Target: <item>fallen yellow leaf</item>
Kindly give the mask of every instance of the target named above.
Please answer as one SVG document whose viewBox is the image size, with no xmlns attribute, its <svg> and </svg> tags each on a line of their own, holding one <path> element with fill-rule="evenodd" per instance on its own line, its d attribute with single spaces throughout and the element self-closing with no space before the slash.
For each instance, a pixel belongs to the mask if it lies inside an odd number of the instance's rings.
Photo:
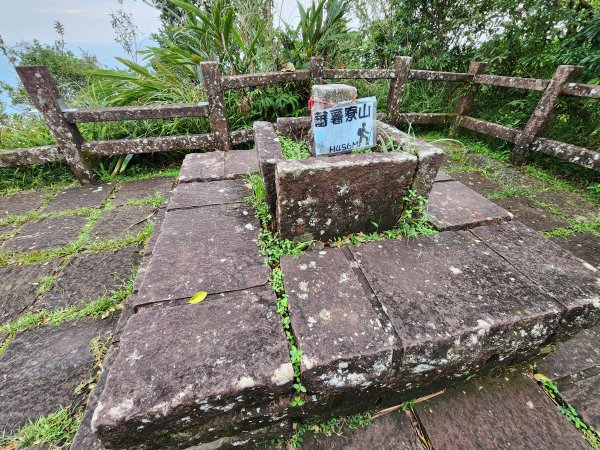
<svg viewBox="0 0 600 450">
<path fill-rule="evenodd" d="M 203 291 L 200 291 L 193 295 L 189 301 L 189 304 L 197 304 L 203 301 L 207 296 L 207 292 Z"/>
</svg>

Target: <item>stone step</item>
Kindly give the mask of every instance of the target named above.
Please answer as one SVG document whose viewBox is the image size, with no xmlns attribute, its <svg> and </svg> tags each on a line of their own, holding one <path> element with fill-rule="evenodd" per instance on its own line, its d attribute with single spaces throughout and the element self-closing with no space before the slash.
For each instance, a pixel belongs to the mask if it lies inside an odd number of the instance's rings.
<svg viewBox="0 0 600 450">
<path fill-rule="evenodd" d="M 312 250 L 299 257 L 285 256 L 281 261 L 292 327 L 298 347 L 302 350 L 301 379 L 307 390 L 303 407 L 291 407 L 293 372 L 287 342 L 276 309 L 276 297 L 267 283 L 270 271 L 258 249 L 259 226 L 252 209 L 242 203 L 245 194 L 242 180 L 192 181 L 180 182 L 169 203 L 142 284 L 127 306 L 135 310 L 120 336 L 119 351 L 112 364 L 90 427 L 107 448 L 183 448 L 203 444 L 203 448 L 234 447 L 288 434 L 293 420 L 354 413 L 407 400 L 537 354 L 543 346 L 599 322 L 600 275 L 597 270 L 517 222 L 501 223 L 411 240 L 389 240 L 342 248 Z M 209 294 L 201 304 L 188 304 L 188 299 L 201 290 Z M 457 183 L 449 180 L 435 185 Z"/>
<path fill-rule="evenodd" d="M 254 173 L 259 171 L 257 155 L 255 150 L 233 150 L 228 152 L 218 151 L 200 153 L 188 154 L 183 161 L 178 180 L 181 183 L 211 181 L 240 178 L 249 173 Z"/>
</svg>

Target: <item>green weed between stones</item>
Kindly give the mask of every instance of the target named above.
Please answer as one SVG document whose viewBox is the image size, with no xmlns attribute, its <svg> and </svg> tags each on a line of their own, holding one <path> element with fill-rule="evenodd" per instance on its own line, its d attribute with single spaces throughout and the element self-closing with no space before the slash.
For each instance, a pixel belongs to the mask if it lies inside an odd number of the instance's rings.
<svg viewBox="0 0 600 450">
<path fill-rule="evenodd" d="M 11 435 L 4 433 L 0 436 L 0 446 L 17 449 L 39 446 L 48 446 L 49 450 L 67 449 L 71 444 L 77 430 L 83 418 L 83 412 L 74 415 L 70 409 L 61 406 L 57 411 L 28 424 L 15 433 Z"/>
<path fill-rule="evenodd" d="M 285 159 L 308 159 L 311 155 L 306 141 L 296 141 L 280 134 L 278 137 L 281 147 L 283 155 Z"/>
<path fill-rule="evenodd" d="M 64 322 L 86 317 L 99 318 L 104 319 L 114 312 L 121 309 L 124 301 L 133 291 L 133 285 L 138 268 L 134 268 L 131 275 L 128 280 L 115 289 L 110 296 L 104 296 L 96 299 L 88 303 L 80 309 L 73 307 L 55 311 L 48 311 L 30 312 L 22 315 L 17 320 L 0 325 L 0 333 L 7 333 L 8 337 L 0 344 L 0 356 L 1 356 L 17 333 L 38 327 L 42 325 L 58 325 Z"/>
<path fill-rule="evenodd" d="M 585 422 L 579 414 L 562 396 L 556 385 L 549 379 L 543 375 L 539 374 L 535 374 L 533 377 L 544 390 L 547 394 L 555 403 L 559 412 L 582 433 L 593 449 L 600 450 L 600 432 Z"/>
<path fill-rule="evenodd" d="M 141 199 L 137 199 L 129 200 L 126 204 L 126 206 L 142 206 L 149 205 L 155 208 L 159 208 L 163 204 L 164 200 L 164 194 L 158 192 L 153 195 L 148 196 Z"/>
<path fill-rule="evenodd" d="M 549 237 L 566 237 L 571 235 L 577 232 L 584 233 L 588 233 L 600 238 L 600 219 L 595 221 L 580 223 L 572 223 L 571 227 L 560 228 L 540 233 L 544 236 Z"/>
<path fill-rule="evenodd" d="M 288 307 L 289 300 L 284 288 L 283 279 L 283 273 L 279 265 L 281 257 L 285 255 L 299 255 L 307 249 L 310 243 L 297 243 L 279 238 L 278 233 L 272 233 L 269 229 L 272 219 L 266 202 L 264 182 L 259 174 L 252 174 L 247 176 L 252 193 L 244 200 L 255 208 L 255 213 L 261 224 L 258 244 L 260 253 L 267 257 L 267 261 L 272 269 L 270 277 L 270 284 L 277 298 L 277 312 L 281 317 L 281 323 L 287 338 L 290 359 L 294 372 L 294 382 L 293 387 L 297 394 L 291 401 L 291 406 L 303 406 L 304 400 L 300 394 L 307 393 L 306 387 L 302 384 L 300 376 L 300 368 L 302 352 L 297 345 L 291 327 L 291 320 Z"/>
<path fill-rule="evenodd" d="M 97 383 L 101 372 L 103 368 L 104 360 L 109 349 L 112 338 L 111 334 L 104 337 L 99 336 L 90 341 L 90 352 L 94 357 L 94 366 L 91 374 L 76 387 L 74 391 L 74 395 L 79 395 L 85 392 L 88 394 L 93 390 Z"/>
</svg>

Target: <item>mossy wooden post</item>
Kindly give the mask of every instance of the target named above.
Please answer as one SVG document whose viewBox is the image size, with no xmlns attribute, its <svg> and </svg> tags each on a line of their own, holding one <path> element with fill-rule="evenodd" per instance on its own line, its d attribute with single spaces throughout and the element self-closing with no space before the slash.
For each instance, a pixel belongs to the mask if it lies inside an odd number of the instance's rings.
<svg viewBox="0 0 600 450">
<path fill-rule="evenodd" d="M 83 138 L 76 125 L 67 121 L 64 112 L 66 108 L 58 89 L 49 71 L 44 65 L 16 67 L 16 70 L 35 107 L 38 109 L 50 131 L 56 140 L 59 149 L 63 154 L 72 171 L 79 181 L 84 184 L 90 183 L 95 179 L 89 162 L 82 153 Z"/>
<path fill-rule="evenodd" d="M 219 149 L 225 151 L 229 151 L 231 146 L 224 98 L 219 65 L 217 62 L 201 62 L 200 67 L 202 72 L 204 85 L 206 91 L 209 113 L 209 118 L 211 126 L 211 132 L 215 135 Z"/>
<path fill-rule="evenodd" d="M 314 84 L 323 84 L 324 77 L 323 74 L 323 64 L 324 66 L 323 58 L 319 57 L 311 57 L 310 62 L 310 70 L 312 82 Z"/>
<path fill-rule="evenodd" d="M 388 122 L 396 127 L 400 123 L 401 106 L 405 85 L 408 79 L 410 71 L 410 67 L 412 58 L 403 56 L 396 56 L 394 69 L 395 71 L 395 78 L 392 80 L 388 96 L 387 108 L 388 114 Z"/>
<path fill-rule="evenodd" d="M 466 94 L 459 98 L 455 109 L 455 113 L 459 116 L 468 115 L 471 109 L 474 102 L 474 99 L 477 88 L 475 81 L 476 76 L 484 73 L 487 64 L 484 62 L 472 61 L 469 67 L 468 74 L 472 75 L 473 79 L 469 85 L 468 90 Z"/>
<path fill-rule="evenodd" d="M 557 69 L 545 90 L 534 111 L 523 130 L 518 136 L 515 143 L 512 154 L 512 161 L 516 164 L 523 164 L 527 159 L 530 153 L 532 144 L 538 135 L 550 122 L 554 115 L 557 102 L 564 84 L 571 82 L 581 73 L 582 68 L 579 66 L 561 65 Z"/>
</svg>

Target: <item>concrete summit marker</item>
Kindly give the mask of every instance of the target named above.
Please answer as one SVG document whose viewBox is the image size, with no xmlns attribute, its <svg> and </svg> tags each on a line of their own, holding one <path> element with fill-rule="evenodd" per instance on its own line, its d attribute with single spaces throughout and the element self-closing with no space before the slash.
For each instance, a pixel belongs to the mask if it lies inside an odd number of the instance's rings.
<svg viewBox="0 0 600 450">
<path fill-rule="evenodd" d="M 312 117 L 311 124 L 316 156 L 327 156 L 348 153 L 354 150 L 373 147 L 376 143 L 376 131 L 375 127 L 376 113 L 376 97 L 356 99 L 356 89 L 351 86 L 340 84 L 332 84 L 330 85 L 313 85 L 311 104 Z"/>
</svg>

